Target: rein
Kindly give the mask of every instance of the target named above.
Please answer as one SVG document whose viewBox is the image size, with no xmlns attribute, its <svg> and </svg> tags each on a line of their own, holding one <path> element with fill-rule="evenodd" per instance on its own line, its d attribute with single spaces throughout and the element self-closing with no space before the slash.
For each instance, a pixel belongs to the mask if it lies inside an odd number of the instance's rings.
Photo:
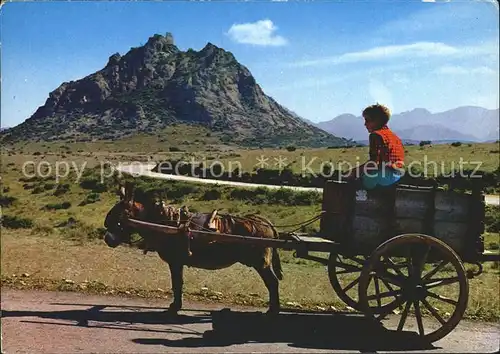
<svg viewBox="0 0 500 354">
<path fill-rule="evenodd" d="M 268 223 L 254 220 L 247 217 L 239 216 L 233 216 L 229 214 L 218 214 L 218 215 L 231 217 L 235 219 L 243 220 L 252 222 L 260 225 L 271 226 L 275 228 L 284 228 L 296 226 L 300 227 L 289 232 L 293 232 L 297 231 L 304 226 L 310 225 L 320 219 L 325 212 L 326 211 L 321 211 L 319 214 L 311 218 L 300 223 L 291 224 L 285 225 L 272 225 L 270 222 Z M 192 221 L 190 217 L 186 223 L 187 227 L 191 223 L 199 227 L 204 231 L 212 231 L 212 229 L 207 228 L 202 225 L 196 223 Z"/>
<path fill-rule="evenodd" d="M 276 228 L 284 228 L 296 226 L 305 226 L 310 224 L 320 219 L 321 217 L 325 212 L 326 211 L 321 211 L 319 214 L 309 219 L 299 223 L 284 225 L 271 225 Z M 236 219 L 251 221 L 261 225 L 270 225 L 270 223 L 261 222 L 253 220 L 252 219 L 241 216 L 230 216 Z M 227 216 L 230 214 L 219 214 L 222 215 Z"/>
</svg>

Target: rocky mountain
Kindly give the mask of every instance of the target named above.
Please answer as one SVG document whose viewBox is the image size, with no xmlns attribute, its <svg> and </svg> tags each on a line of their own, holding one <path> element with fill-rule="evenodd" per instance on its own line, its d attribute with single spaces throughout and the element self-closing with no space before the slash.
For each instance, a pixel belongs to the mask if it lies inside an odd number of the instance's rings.
<svg viewBox="0 0 500 354">
<path fill-rule="evenodd" d="M 316 126 L 328 132 L 334 131 L 339 132 L 340 136 L 341 136 L 355 140 L 360 140 L 367 139 L 367 135 L 363 120 L 359 117 L 352 114 L 342 114 L 329 121 L 321 122 L 316 124 Z"/>
<path fill-rule="evenodd" d="M 475 136 L 468 134 L 464 134 L 458 131 L 451 129 L 445 127 L 440 125 L 424 124 L 426 125 L 419 125 L 411 128 L 403 129 L 397 128 L 395 131 L 404 139 L 412 140 L 417 141 L 427 140 L 436 141 L 443 141 L 452 140 L 464 142 L 468 142 L 479 141 Z"/>
<path fill-rule="evenodd" d="M 465 106 L 443 112 L 437 113 L 432 113 L 425 109 L 420 108 L 392 115 L 388 125 L 403 139 L 412 140 L 472 141 L 479 142 L 499 139 L 499 109 L 491 110 L 479 107 Z M 333 134 L 356 140 L 367 140 L 367 133 L 361 116 L 357 117 L 351 114 L 342 114 L 329 121 L 318 123 L 317 126 Z"/>
<path fill-rule="evenodd" d="M 58 140 L 115 139 L 140 132 L 153 133 L 175 122 L 187 122 L 204 125 L 221 136 L 223 141 L 250 146 L 273 146 L 290 144 L 315 147 L 344 145 L 346 140 L 332 135 L 306 122 L 265 94 L 248 69 L 237 61 L 231 53 L 208 42 L 200 51 L 191 50 L 182 51 L 175 45 L 171 33 L 164 36 L 156 34 L 150 38 L 144 46 L 133 48 L 122 56 L 118 53 L 112 54 L 104 68 L 77 81 L 65 82 L 50 94 L 44 105 L 38 108 L 34 114 L 23 123 L 3 133 L 3 141 L 12 141 L 24 139 Z"/>
</svg>

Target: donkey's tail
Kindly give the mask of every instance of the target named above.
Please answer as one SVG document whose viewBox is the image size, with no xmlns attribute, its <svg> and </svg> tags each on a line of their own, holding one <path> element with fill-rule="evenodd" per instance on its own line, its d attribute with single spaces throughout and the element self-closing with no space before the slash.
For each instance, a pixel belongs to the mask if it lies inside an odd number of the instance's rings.
<svg viewBox="0 0 500 354">
<path fill-rule="evenodd" d="M 278 251 L 276 248 L 273 248 L 272 251 L 272 264 L 273 270 L 276 276 L 279 280 L 283 280 L 283 276 L 284 276 Z"/>
<path fill-rule="evenodd" d="M 277 248 L 273 248 L 272 251 L 272 264 L 273 270 L 276 276 L 279 280 L 283 280 L 284 275 L 283 270 L 281 264 L 279 253 Z M 272 229 L 274 233 L 274 237 L 277 239 L 281 238 L 280 237 L 278 230 L 272 224 Z"/>
</svg>

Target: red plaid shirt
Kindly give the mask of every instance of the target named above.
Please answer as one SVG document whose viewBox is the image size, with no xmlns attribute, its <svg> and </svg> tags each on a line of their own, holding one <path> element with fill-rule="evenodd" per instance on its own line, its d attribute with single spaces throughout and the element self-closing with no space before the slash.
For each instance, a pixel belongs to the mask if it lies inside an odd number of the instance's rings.
<svg viewBox="0 0 500 354">
<path fill-rule="evenodd" d="M 370 146 L 369 148 L 370 160 L 379 164 L 384 163 L 389 163 L 389 166 L 396 168 L 402 168 L 404 165 L 404 147 L 399 137 L 394 134 L 385 124 L 383 127 L 375 131 L 370 134 Z"/>
</svg>

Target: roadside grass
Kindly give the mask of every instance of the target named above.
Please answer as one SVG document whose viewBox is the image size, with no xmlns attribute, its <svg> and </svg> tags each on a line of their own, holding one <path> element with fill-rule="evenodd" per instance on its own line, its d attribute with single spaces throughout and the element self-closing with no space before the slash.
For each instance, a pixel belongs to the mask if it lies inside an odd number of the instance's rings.
<svg viewBox="0 0 500 354">
<path fill-rule="evenodd" d="M 125 246 L 112 249 L 105 246 L 101 240 L 88 242 L 82 245 L 75 241 L 54 237 L 43 237 L 28 230 L 16 231 L 3 229 L 1 237 L 2 245 L 2 286 L 23 289 L 65 290 L 104 294 L 125 294 L 133 296 L 165 298 L 165 308 L 171 300 L 169 268 L 153 252 L 143 256 L 141 251 Z M 211 271 L 192 268 L 185 268 L 185 289 L 186 299 L 222 302 L 232 304 L 259 306 L 267 306 L 267 290 L 254 269 L 237 264 L 226 269 Z M 282 304 L 289 308 L 350 310 L 335 294 L 328 280 L 326 269 L 321 266 L 311 266 L 286 262 L 287 258 L 291 257 L 290 252 L 280 251 L 283 259 L 284 280 L 280 282 L 280 295 Z M 470 281 L 470 295 L 466 318 L 496 321 L 500 316 L 498 300 L 499 285 L 497 269 L 486 268 L 483 274 Z"/>
<path fill-rule="evenodd" d="M 26 230 L 20 231 L 2 230 L 2 285 L 18 287 L 34 285 L 52 290 L 68 287 L 74 283 L 77 287 L 70 290 L 78 290 L 78 285 L 88 281 L 105 285 L 107 290 L 154 293 L 158 293 L 162 296 L 170 296 L 170 277 L 167 265 L 154 253 L 143 255 L 141 251 L 124 246 L 113 249 L 108 248 L 103 242 L 88 242 L 83 246 L 77 242 L 57 237 L 41 237 Z M 238 264 L 228 268 L 216 271 L 209 271 L 192 268 L 185 268 L 185 290 L 188 297 L 202 294 L 219 296 L 221 300 L 236 303 L 261 306 L 267 303 L 267 291 L 259 276 L 253 269 Z M 340 308 L 345 307 L 340 301 L 336 300 L 323 267 L 309 267 L 287 262 L 286 256 L 282 259 L 286 280 L 281 284 L 282 302 L 297 302 L 304 306 L 323 305 L 330 304 Z M 49 280 L 48 285 L 44 285 L 40 280 Z M 314 277 L 316 282 L 306 281 Z"/>
<path fill-rule="evenodd" d="M 500 234 L 498 233 L 498 229 L 497 232 L 487 232 L 483 234 L 484 241 L 484 245 L 485 249 L 490 250 L 500 250 Z"/>
</svg>

